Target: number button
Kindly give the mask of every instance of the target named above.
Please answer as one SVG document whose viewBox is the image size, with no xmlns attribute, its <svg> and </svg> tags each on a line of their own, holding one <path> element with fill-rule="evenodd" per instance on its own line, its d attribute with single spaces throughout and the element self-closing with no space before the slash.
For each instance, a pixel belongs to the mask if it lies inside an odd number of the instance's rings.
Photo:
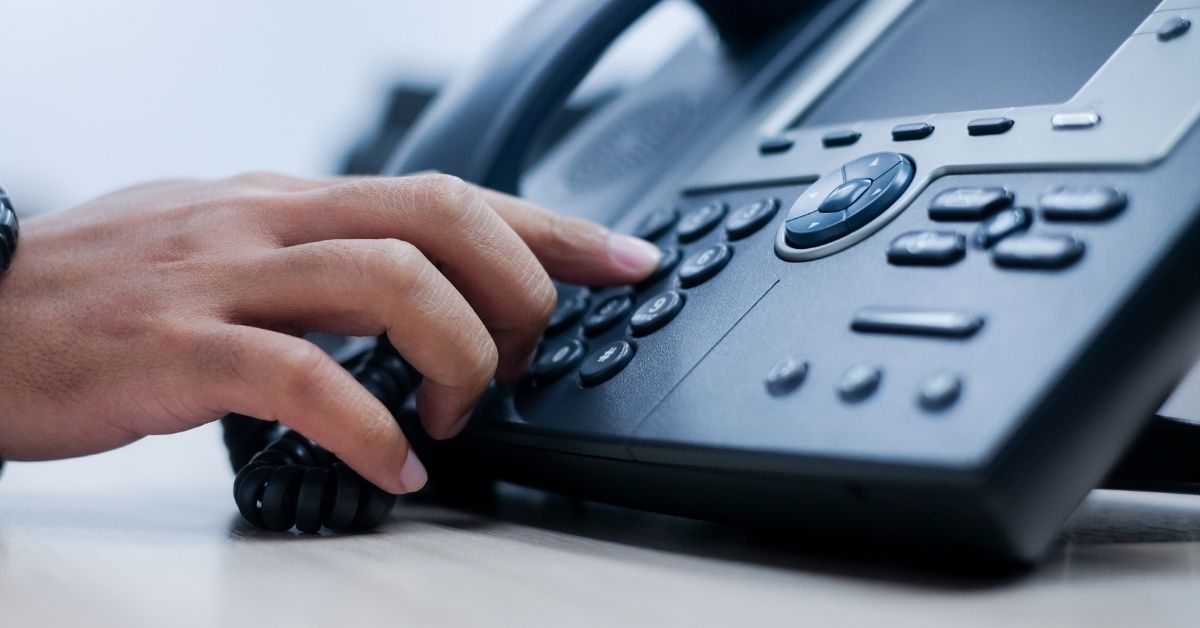
<svg viewBox="0 0 1200 628">
<path fill-rule="evenodd" d="M 635 352 L 634 345 L 624 340 L 617 340 L 602 347 L 586 358 L 580 368 L 580 382 L 587 387 L 595 386 L 610 379 L 626 367 L 632 359 Z"/>
<path fill-rule="evenodd" d="M 732 256 L 732 249 L 726 244 L 714 244 L 688 258 L 681 266 L 678 273 L 681 285 L 686 288 L 697 286 L 711 279 L 727 265 Z"/>
<path fill-rule="evenodd" d="M 654 332 L 666 325 L 680 312 L 684 304 L 684 298 L 680 293 L 673 291 L 668 291 L 657 296 L 645 303 L 635 311 L 630 320 L 630 331 L 635 336 L 644 336 Z"/>
</svg>

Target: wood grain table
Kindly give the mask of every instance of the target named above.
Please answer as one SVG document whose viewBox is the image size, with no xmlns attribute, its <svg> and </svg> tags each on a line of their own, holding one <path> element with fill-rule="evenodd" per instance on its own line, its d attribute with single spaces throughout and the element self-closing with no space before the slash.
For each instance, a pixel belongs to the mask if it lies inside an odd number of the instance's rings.
<svg viewBox="0 0 1200 628">
<path fill-rule="evenodd" d="M 996 575 L 947 573 L 868 554 L 825 549 L 811 540 L 767 538 L 743 528 L 648 514 L 505 486 L 494 505 L 467 509 L 424 503 L 403 503 L 377 532 L 355 535 L 308 536 L 259 532 L 240 521 L 230 496 L 231 478 L 215 426 L 182 435 L 147 440 L 117 452 L 71 461 L 8 465 L 0 482 L 0 626 L 527 626 L 667 625 L 672 626 L 1067 626 L 1200 626 L 1200 498 L 1098 491 L 1083 504 L 1044 563 L 1031 571 Z"/>
</svg>

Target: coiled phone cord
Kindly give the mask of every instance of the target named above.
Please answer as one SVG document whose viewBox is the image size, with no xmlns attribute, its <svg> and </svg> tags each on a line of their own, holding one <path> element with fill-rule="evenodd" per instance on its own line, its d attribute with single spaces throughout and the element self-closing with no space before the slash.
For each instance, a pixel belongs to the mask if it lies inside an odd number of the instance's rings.
<svg viewBox="0 0 1200 628">
<path fill-rule="evenodd" d="M 231 463 L 236 473 L 233 490 L 236 504 L 243 517 L 257 527 L 278 531 L 296 528 L 302 532 L 317 533 L 324 527 L 333 530 L 359 530 L 376 526 L 390 511 L 397 498 L 376 487 L 331 454 L 295 431 L 242 415 L 231 414 L 221 420 Z M 375 347 L 344 364 L 364 387 L 391 409 L 400 407 L 416 388 L 420 377 L 393 349 L 390 342 L 384 340 L 375 342 Z"/>
</svg>

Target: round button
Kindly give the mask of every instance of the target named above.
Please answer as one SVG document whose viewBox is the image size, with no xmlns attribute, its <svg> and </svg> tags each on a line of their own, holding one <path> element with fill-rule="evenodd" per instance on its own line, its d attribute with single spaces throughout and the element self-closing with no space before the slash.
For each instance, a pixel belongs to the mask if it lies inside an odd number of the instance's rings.
<svg viewBox="0 0 1200 628">
<path fill-rule="evenodd" d="M 585 333 L 590 336 L 597 335 L 613 327 L 629 312 L 633 304 L 632 298 L 626 294 L 620 294 L 608 298 L 596 305 L 583 320 L 583 325 Z"/>
<path fill-rule="evenodd" d="M 782 396 L 790 393 L 800 386 L 806 377 L 808 370 L 807 362 L 791 358 L 785 358 L 774 365 L 768 373 L 765 382 L 766 390 L 773 396 Z"/>
<path fill-rule="evenodd" d="M 962 393 L 962 379 L 953 373 L 941 372 L 927 378 L 920 384 L 918 394 L 918 404 L 927 411 L 940 411 L 948 408 L 955 403 Z"/>
<path fill-rule="evenodd" d="M 545 352 L 534 364 L 529 372 L 536 384 L 543 385 L 559 379 L 581 362 L 586 352 L 586 346 L 580 340 L 572 340 Z"/>
<path fill-rule="evenodd" d="M 673 272 L 678 265 L 682 258 L 682 253 L 678 248 L 672 247 L 666 247 L 661 249 L 662 253 L 659 263 L 655 270 L 647 277 L 636 286 L 636 290 L 644 290 L 656 284 Z"/>
<path fill-rule="evenodd" d="M 658 330 L 671 321 L 682 310 L 684 303 L 684 298 L 679 292 L 669 291 L 658 295 L 646 302 L 635 311 L 630 319 L 630 331 L 635 336 L 644 336 Z"/>
<path fill-rule="evenodd" d="M 857 229 L 871 221 L 894 203 L 902 194 L 912 181 L 914 173 L 911 163 L 902 157 L 894 166 L 873 180 L 870 187 L 846 210 L 847 227 L 850 231 Z"/>
<path fill-rule="evenodd" d="M 882 377 L 881 369 L 872 365 L 863 364 L 852 367 L 844 373 L 838 387 L 839 396 L 844 400 L 854 402 L 861 401 L 873 394 L 880 384 Z"/>
<path fill-rule="evenodd" d="M 681 285 L 686 288 L 693 287 L 703 283 L 712 278 L 726 266 L 732 257 L 732 250 L 727 244 L 714 244 L 693 255 L 683 262 L 678 272 Z"/>
<path fill-rule="evenodd" d="M 849 230 L 845 220 L 845 212 L 825 213 L 814 210 L 810 214 L 789 220 L 785 225 L 785 238 L 788 244 L 796 248 L 811 248 L 831 242 L 845 235 Z"/>
<path fill-rule="evenodd" d="M 634 235 L 645 240 L 653 240 L 662 236 L 673 226 L 679 218 L 679 211 L 674 207 L 667 206 L 656 209 L 646 216 L 634 231 Z"/>
<path fill-rule="evenodd" d="M 589 387 L 598 385 L 610 379 L 626 367 L 632 359 L 635 352 L 634 345 L 624 340 L 617 340 L 602 347 L 587 357 L 580 367 L 580 380 L 583 385 Z"/>
<path fill-rule="evenodd" d="M 549 320 L 544 334 L 548 336 L 557 334 L 563 331 L 580 319 L 589 306 L 590 301 L 585 290 L 580 289 L 570 294 L 561 293 L 555 309 Z"/>
<path fill-rule="evenodd" d="M 762 228 L 774 217 L 779 207 L 779 200 L 772 198 L 766 198 L 747 203 L 734 210 L 726 221 L 725 228 L 729 239 L 734 240 L 745 238 Z"/>
<path fill-rule="evenodd" d="M 677 237 L 682 242 L 690 242 L 698 239 L 706 234 L 722 220 L 727 210 L 726 205 L 720 202 L 713 202 L 690 211 L 681 218 L 676 228 Z"/>
<path fill-rule="evenodd" d="M 906 157 L 892 151 L 871 154 L 843 165 L 840 169 L 826 173 L 800 195 L 789 210 L 783 233 L 786 243 L 795 248 L 811 248 L 830 243 L 865 225 L 880 214 L 899 198 L 914 178 L 914 167 Z"/>
</svg>

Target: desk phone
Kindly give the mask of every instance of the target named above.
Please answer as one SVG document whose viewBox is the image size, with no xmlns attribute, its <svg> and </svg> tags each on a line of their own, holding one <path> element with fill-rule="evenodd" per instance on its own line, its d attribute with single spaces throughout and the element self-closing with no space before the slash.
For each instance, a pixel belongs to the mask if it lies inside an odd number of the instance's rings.
<svg viewBox="0 0 1200 628">
<path fill-rule="evenodd" d="M 466 476 L 507 480 L 583 497 L 676 514 L 781 527 L 803 536 L 903 545 L 920 551 L 1031 562 L 1044 552 L 1087 491 L 1102 485 L 1177 491 L 1196 488 L 1192 426 L 1154 415 L 1196 358 L 1200 325 L 1200 0 L 852 0 L 769 2 L 698 1 L 713 29 L 685 46 L 648 80 L 586 118 L 532 165 L 527 157 L 541 130 L 612 41 L 656 3 L 650 0 L 549 0 L 533 10 L 482 64 L 448 86 L 404 138 L 383 175 L 437 169 L 641 236 L 665 252 L 659 270 L 639 285 L 615 287 L 560 286 L 558 304 L 530 373 L 516 387 L 493 387 L 460 438 L 444 443 L 414 439 L 433 477 Z M 293 434 L 244 467 L 237 489 L 243 513 L 270 528 L 352 527 L 377 521 L 391 504 L 351 481 L 351 472 L 319 469 L 320 487 L 305 487 L 303 465 L 321 463 L 321 454 Z M 399 408 L 414 376 L 385 346 L 351 364 L 365 384 Z"/>
</svg>

